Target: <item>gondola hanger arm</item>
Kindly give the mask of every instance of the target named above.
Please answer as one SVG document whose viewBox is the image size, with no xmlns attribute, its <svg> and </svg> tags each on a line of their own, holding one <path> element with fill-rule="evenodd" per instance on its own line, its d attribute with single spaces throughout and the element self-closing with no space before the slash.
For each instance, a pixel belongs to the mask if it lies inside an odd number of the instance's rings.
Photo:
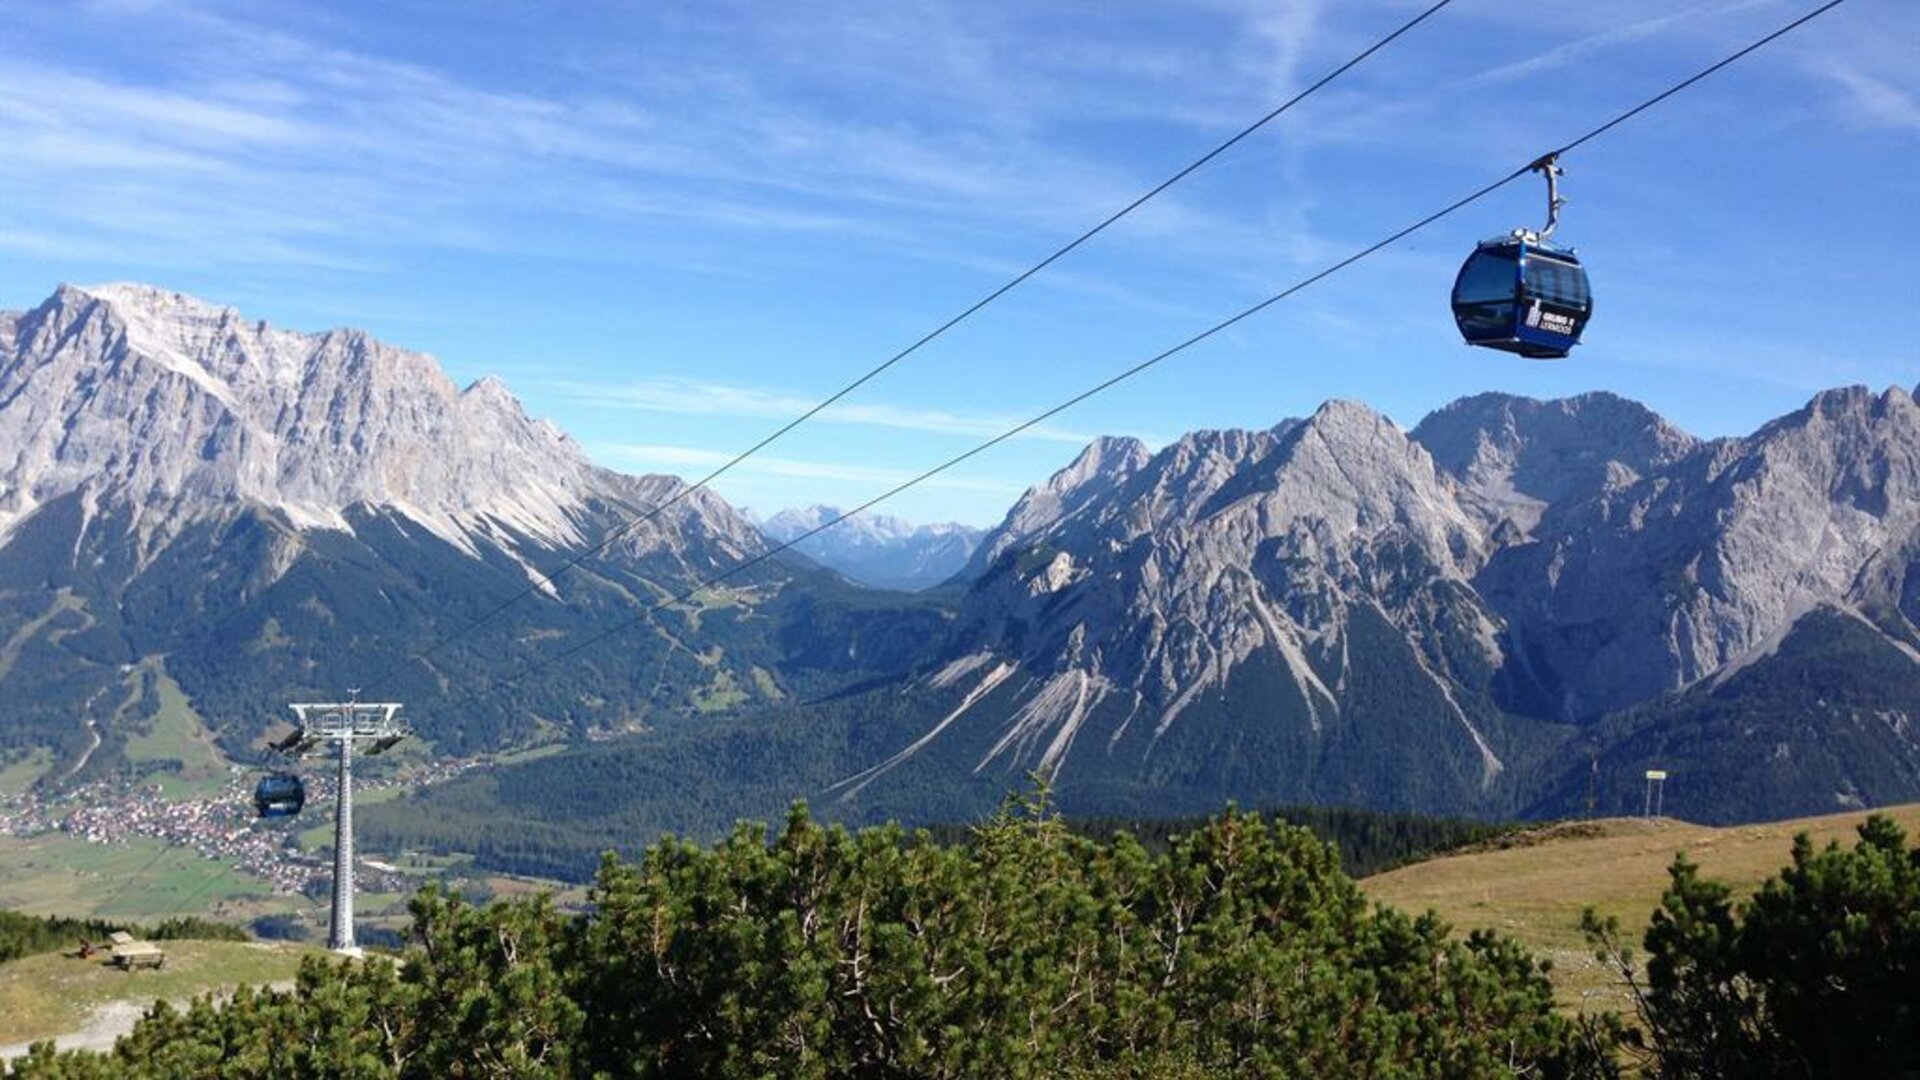
<svg viewBox="0 0 1920 1080">
<path fill-rule="evenodd" d="M 1539 239 L 1547 239 L 1557 228 L 1560 210 L 1567 202 L 1558 192 L 1558 179 L 1563 171 L 1558 164 L 1559 151 L 1554 151 L 1543 156 L 1529 165 L 1527 170 L 1540 173 L 1546 178 L 1548 189 L 1548 211 L 1546 224 L 1534 235 Z"/>
</svg>

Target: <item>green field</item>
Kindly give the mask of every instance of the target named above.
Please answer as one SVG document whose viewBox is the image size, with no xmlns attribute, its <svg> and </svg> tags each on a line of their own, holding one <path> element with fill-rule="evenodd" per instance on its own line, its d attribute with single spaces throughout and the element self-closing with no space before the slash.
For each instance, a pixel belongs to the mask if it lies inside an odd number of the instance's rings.
<svg viewBox="0 0 1920 1080">
<path fill-rule="evenodd" d="M 529 746 L 497 755 L 494 759 L 495 763 L 501 765 L 514 764 L 537 760 L 565 752 L 570 746 L 563 739 Z"/>
<path fill-rule="evenodd" d="M 221 862 L 207 860 L 191 851 L 143 838 L 117 844 L 93 844 L 65 834 L 50 833 L 30 838 L 0 837 L 0 906 L 34 915 L 113 918 L 149 921 L 190 914 L 204 915 L 218 907 L 242 901 L 265 901 L 271 893 L 264 883 Z"/>
<path fill-rule="evenodd" d="M 334 822 L 334 808 L 331 801 L 309 801 L 307 808 L 297 819 L 306 825 L 297 832 L 300 849 L 310 853 L 330 850 L 333 844 Z M 392 801 L 406 794 L 405 789 L 397 786 L 374 789 L 354 786 L 354 802 L 357 808 Z"/>
<path fill-rule="evenodd" d="M 201 717 L 193 710 L 185 693 L 165 670 L 163 663 L 156 658 L 142 666 L 154 674 L 159 706 L 146 731 L 131 734 L 124 750 L 128 761 L 136 765 L 147 762 L 179 762 L 180 771 L 154 773 L 154 781 L 168 799 L 211 798 L 219 795 L 230 775 L 229 764 L 214 743 Z"/>
<path fill-rule="evenodd" d="M 724 669 L 716 668 L 711 682 L 706 686 L 695 690 L 692 695 L 692 702 L 696 711 L 704 715 L 721 713 L 734 708 L 751 697 L 738 687 L 731 673 Z"/>
<path fill-rule="evenodd" d="M 0 964 L 0 1046 L 49 1037 L 80 1029 L 99 1005 L 116 1001 L 133 1001 L 145 1005 L 157 999 L 181 1000 L 209 992 L 228 991 L 239 985 L 258 985 L 291 980 L 302 956 L 315 950 L 289 944 L 194 941 L 159 942 L 167 956 L 162 969 L 127 972 L 107 965 L 99 958 L 81 959 L 71 953 L 38 955 Z"/>
<path fill-rule="evenodd" d="M 29 788 L 51 767 L 53 760 L 51 752 L 43 748 L 35 748 L 22 756 L 0 764 L 0 797 L 21 794 Z"/>
<path fill-rule="evenodd" d="M 1788 863 L 1794 834 L 1806 831 L 1818 847 L 1834 840 L 1851 847 L 1865 811 L 1778 822 L 1715 828 L 1666 819 L 1617 819 L 1567 823 L 1513 836 L 1505 848 L 1467 852 L 1429 860 L 1365 879 L 1361 886 L 1374 899 L 1408 912 L 1435 910 L 1460 932 L 1483 927 L 1506 933 L 1555 963 L 1553 976 L 1564 1005 L 1619 1007 L 1617 980 L 1594 959 L 1578 928 L 1582 910 L 1588 906 L 1619 919 L 1629 941 L 1636 947 L 1668 881 L 1667 869 L 1676 853 L 1683 852 L 1709 876 L 1727 882 L 1740 897 L 1751 893 Z M 1897 820 L 1911 837 L 1920 832 L 1920 803 L 1878 811 Z"/>
</svg>

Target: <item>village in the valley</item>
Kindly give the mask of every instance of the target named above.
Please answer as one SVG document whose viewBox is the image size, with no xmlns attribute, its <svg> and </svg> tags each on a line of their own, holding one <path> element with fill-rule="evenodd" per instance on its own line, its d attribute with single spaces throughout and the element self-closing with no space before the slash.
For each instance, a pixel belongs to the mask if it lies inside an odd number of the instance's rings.
<svg viewBox="0 0 1920 1080">
<path fill-rule="evenodd" d="M 236 873 L 256 877 L 274 894 L 298 894 L 331 879 L 331 864 L 323 852 L 302 849 L 297 831 L 256 818 L 250 800 L 254 777 L 236 765 L 216 797 L 168 798 L 151 778 L 98 780 L 50 795 L 31 789 L 17 794 L 0 794 L 0 837 L 29 838 L 55 832 L 93 844 L 123 844 L 136 839 L 153 839 L 209 859 L 229 862 Z M 418 764 L 387 777 L 355 777 L 355 788 L 364 794 L 398 787 L 412 791 L 486 764 L 476 758 Z M 381 889 L 405 887 L 390 865 L 361 856 L 359 875 L 370 888 Z M 333 779 L 320 769 L 306 780 L 315 807 L 330 807 L 335 795 Z"/>
</svg>

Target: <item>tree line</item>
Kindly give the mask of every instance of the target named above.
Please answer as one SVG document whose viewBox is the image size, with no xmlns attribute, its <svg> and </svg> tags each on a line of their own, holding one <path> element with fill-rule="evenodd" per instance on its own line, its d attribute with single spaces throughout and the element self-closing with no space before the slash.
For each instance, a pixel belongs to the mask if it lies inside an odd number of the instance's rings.
<svg viewBox="0 0 1920 1080">
<path fill-rule="evenodd" d="M 144 940 L 207 940 L 248 941 L 250 937 L 246 930 L 230 924 L 194 916 L 171 918 L 147 927 L 123 921 L 55 916 L 36 916 L 0 909 L 0 962 L 77 947 L 83 942 L 102 943 L 115 931 L 124 931 Z"/>
</svg>

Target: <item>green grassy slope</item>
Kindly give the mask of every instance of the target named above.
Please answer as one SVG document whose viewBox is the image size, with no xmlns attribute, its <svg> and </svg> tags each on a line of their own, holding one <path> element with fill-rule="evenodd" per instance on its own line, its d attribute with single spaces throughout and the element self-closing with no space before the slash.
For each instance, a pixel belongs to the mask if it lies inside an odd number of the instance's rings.
<svg viewBox="0 0 1920 1080">
<path fill-rule="evenodd" d="M 71 952 L 27 957 L 0 965 L 0 1046 L 55 1036 L 80 1029 L 100 1006 L 127 1000 L 143 1008 L 156 999 L 183 1000 L 199 994 L 292 979 L 309 947 L 275 943 L 177 941 L 161 943 L 167 954 L 162 969 L 127 972 L 108 965 L 99 956 L 82 960 Z"/>
<path fill-rule="evenodd" d="M 1751 892 L 1787 864 L 1794 835 L 1806 831 L 1818 847 L 1834 840 L 1849 846 L 1867 812 L 1850 813 L 1716 828 L 1672 820 L 1607 819 L 1550 826 L 1501 841 L 1511 846 L 1446 855 L 1368 878 L 1360 884 L 1372 898 L 1410 912 L 1434 909 L 1460 932 L 1485 927 L 1505 932 L 1556 963 L 1555 980 L 1566 1003 L 1576 1003 L 1585 995 L 1611 995 L 1612 981 L 1591 957 L 1578 929 L 1581 911 L 1588 906 L 1618 918 L 1636 946 L 1668 880 L 1666 871 L 1675 854 L 1683 852 L 1708 875 L 1726 881 L 1740 896 Z M 1894 818 L 1911 834 L 1920 833 L 1920 803 L 1878 811 Z"/>
</svg>

